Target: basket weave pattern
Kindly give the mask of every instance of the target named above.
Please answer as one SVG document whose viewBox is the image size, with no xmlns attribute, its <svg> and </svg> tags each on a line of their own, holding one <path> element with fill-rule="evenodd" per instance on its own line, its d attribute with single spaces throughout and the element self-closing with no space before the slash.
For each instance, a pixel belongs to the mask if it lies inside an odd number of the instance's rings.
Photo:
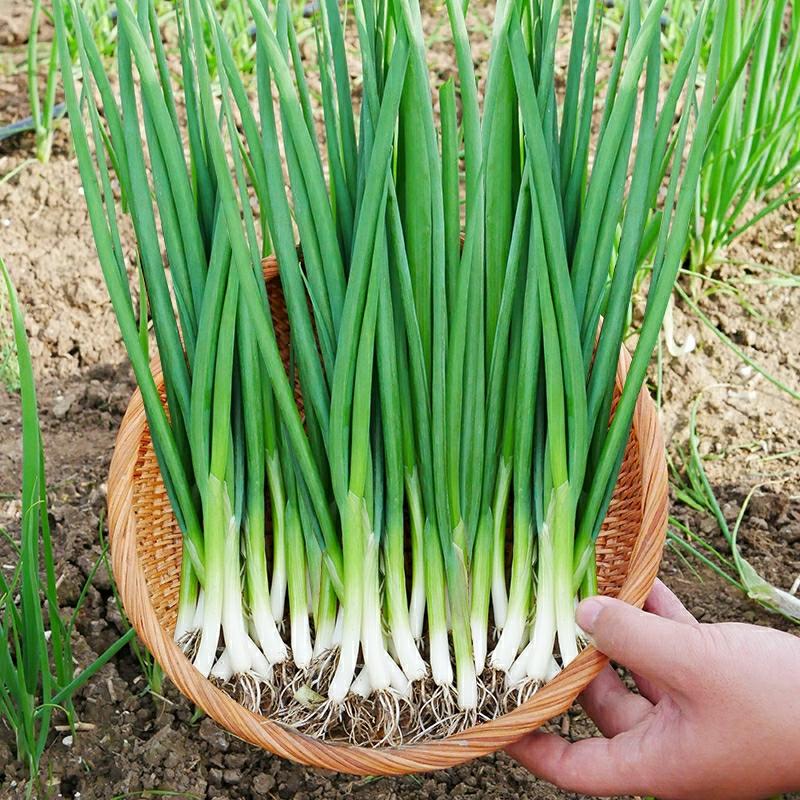
<svg viewBox="0 0 800 800">
<path fill-rule="evenodd" d="M 393 775 L 447 768 L 502 748 L 563 712 L 607 663 L 607 659 L 590 645 L 564 671 L 513 712 L 445 739 L 394 748 L 366 748 L 314 739 L 262 715 L 250 712 L 198 673 L 171 638 L 177 615 L 182 539 L 163 484 L 150 438 L 140 392 L 135 392 L 119 431 L 109 478 L 109 524 L 113 570 L 128 617 L 134 628 L 179 690 L 230 732 L 253 744 L 302 764 L 361 775 Z M 599 590 L 641 607 L 658 571 L 667 523 L 667 478 L 662 435 L 653 402 L 644 388 L 638 399 L 631 432 L 615 493 L 596 545 Z M 288 352 L 289 327 L 274 261 L 264 263 L 276 333 L 284 357 Z M 631 361 L 626 351 L 621 351 L 617 375 L 618 391 Z M 156 384 L 161 385 L 161 374 L 155 369 Z"/>
</svg>

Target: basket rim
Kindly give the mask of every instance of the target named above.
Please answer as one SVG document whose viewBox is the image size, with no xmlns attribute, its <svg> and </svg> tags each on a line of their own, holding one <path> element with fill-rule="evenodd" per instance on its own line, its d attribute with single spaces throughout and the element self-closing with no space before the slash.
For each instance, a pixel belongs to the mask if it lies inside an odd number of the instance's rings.
<svg viewBox="0 0 800 800">
<path fill-rule="evenodd" d="M 141 394 L 137 388 L 126 411 L 117 436 L 108 479 L 108 518 L 112 568 L 122 602 L 131 625 L 179 690 L 228 731 L 250 743 L 301 764 L 359 775 L 399 775 L 447 768 L 502 749 L 569 708 L 578 695 L 605 666 L 609 660 L 591 645 L 529 700 L 511 712 L 447 738 L 389 748 L 373 748 L 316 739 L 268 717 L 247 710 L 197 671 L 161 625 L 153 606 L 137 550 L 136 514 L 133 501 L 134 471 L 139 455 L 139 446 L 147 425 Z M 618 598 L 641 608 L 657 576 L 666 532 L 668 509 L 668 489 L 663 437 L 656 408 L 645 386 L 638 396 L 630 435 L 637 437 L 640 453 L 642 488 L 642 521 L 630 559 L 628 574 L 618 593 Z M 623 346 L 618 364 L 617 383 L 625 380 L 631 357 Z M 161 381 L 161 369 L 154 363 L 153 374 L 157 384 Z"/>
</svg>

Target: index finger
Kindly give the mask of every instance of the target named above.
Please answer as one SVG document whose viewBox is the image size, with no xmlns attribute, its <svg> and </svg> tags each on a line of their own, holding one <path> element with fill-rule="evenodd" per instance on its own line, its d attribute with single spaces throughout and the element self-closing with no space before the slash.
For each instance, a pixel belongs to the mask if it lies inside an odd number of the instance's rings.
<svg viewBox="0 0 800 800">
<path fill-rule="evenodd" d="M 699 625 L 696 619 L 686 608 L 680 600 L 670 588 L 657 577 L 651 591 L 644 604 L 644 610 L 655 615 L 687 624 Z"/>
<path fill-rule="evenodd" d="M 595 596 L 581 601 L 577 611 L 578 623 L 590 636 L 596 647 L 611 659 L 640 675 L 675 688 L 682 686 L 696 670 L 700 659 L 702 640 L 700 625 L 685 624 L 641 610 L 614 598 L 602 596 Z"/>
</svg>

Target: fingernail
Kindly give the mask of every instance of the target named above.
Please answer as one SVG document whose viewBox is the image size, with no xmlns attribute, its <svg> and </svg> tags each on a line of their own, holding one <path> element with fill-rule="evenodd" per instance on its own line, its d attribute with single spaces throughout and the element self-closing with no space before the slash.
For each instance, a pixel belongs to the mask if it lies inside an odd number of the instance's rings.
<svg viewBox="0 0 800 800">
<path fill-rule="evenodd" d="M 595 596 L 583 600 L 578 606 L 576 612 L 576 619 L 581 629 L 589 634 L 594 633 L 595 624 L 598 616 L 606 604 L 606 598 Z"/>
</svg>

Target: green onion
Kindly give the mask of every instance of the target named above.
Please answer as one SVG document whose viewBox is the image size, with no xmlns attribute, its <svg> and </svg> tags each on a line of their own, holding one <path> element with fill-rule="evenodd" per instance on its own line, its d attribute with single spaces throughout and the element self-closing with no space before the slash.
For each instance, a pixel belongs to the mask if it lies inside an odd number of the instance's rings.
<svg viewBox="0 0 800 800">
<path fill-rule="evenodd" d="M 56 0 L 56 18 L 73 135 L 104 275 L 142 394 L 159 463 L 186 543 L 176 638 L 198 668 L 247 704 L 311 734 L 376 746 L 444 736 L 491 717 L 528 696 L 572 660 L 585 642 L 573 619 L 577 596 L 596 590 L 592 554 L 628 440 L 633 412 L 687 240 L 706 143 L 722 113 L 713 104 L 725 24 L 723 0 L 703 2 L 666 95 L 659 100 L 661 0 L 627 4 L 607 89 L 595 81 L 605 21 L 587 0 L 575 6 L 565 97 L 556 95 L 556 51 L 562 4 L 505 0 L 498 6 L 482 100 L 463 3 L 447 2 L 457 74 L 438 89 L 440 121 L 434 115 L 421 11 L 417 0 L 357 1 L 353 7 L 361 76 L 350 79 L 344 23 L 333 0 L 326 0 L 313 22 L 316 52 L 305 62 L 288 3 L 247 2 L 255 33 L 255 101 L 209 0 L 181 0 L 177 7 L 182 77 L 170 75 L 150 0 L 120 0 L 120 100 L 111 91 L 76 0 Z M 652 253 L 652 281 L 640 337 L 619 403 L 611 416 L 619 355 L 634 279 L 646 252 Z M 144 297 L 137 303 L 129 289 L 117 219 L 130 214 L 137 237 Z M 75 91 L 63 29 L 66 12 L 78 19 L 85 91 Z M 143 332 L 149 314 L 164 377 L 166 410 L 149 370 Z M 713 41 L 702 101 L 694 90 L 706 27 L 712 18 Z M 291 332 L 287 364 L 272 310 L 280 288 Z M 272 253 L 280 264 L 280 283 L 263 284 L 261 259 Z M 605 106 L 590 167 L 593 109 L 599 100 Z M 114 173 L 127 204 L 118 208 L 111 187 Z M 182 90 L 187 122 L 176 114 Z M 316 69 L 322 94 L 312 94 Z"/>
</svg>

